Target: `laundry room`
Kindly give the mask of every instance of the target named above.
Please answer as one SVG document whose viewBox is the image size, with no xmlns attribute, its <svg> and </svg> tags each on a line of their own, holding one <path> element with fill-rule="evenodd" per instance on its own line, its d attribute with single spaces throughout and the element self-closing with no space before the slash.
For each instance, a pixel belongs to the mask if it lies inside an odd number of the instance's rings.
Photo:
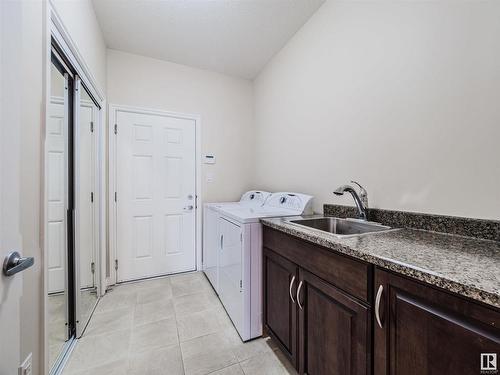
<svg viewBox="0 0 500 375">
<path fill-rule="evenodd" d="M 0 280 L 0 375 L 377 375 L 498 374 L 500 363 L 500 112 L 500 4 L 499 0 L 369 0 L 0 0 L 0 250 L 3 264 Z"/>
</svg>

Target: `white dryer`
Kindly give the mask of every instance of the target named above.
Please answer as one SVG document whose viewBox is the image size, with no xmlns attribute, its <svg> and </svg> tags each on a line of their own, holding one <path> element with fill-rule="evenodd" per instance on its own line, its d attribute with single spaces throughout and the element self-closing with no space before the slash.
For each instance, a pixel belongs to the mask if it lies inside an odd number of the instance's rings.
<svg viewBox="0 0 500 375">
<path fill-rule="evenodd" d="M 209 203 L 204 204 L 203 217 L 203 225 L 202 268 L 214 289 L 218 294 L 218 270 L 217 266 L 218 262 L 219 244 L 219 230 L 218 228 L 220 215 L 219 210 L 223 208 L 259 207 L 262 206 L 271 193 L 263 191 L 252 190 L 244 193 L 239 202 L 231 202 Z"/>
<path fill-rule="evenodd" d="M 217 238 L 219 243 L 218 266 L 218 295 L 227 312 L 243 341 L 249 340 L 262 335 L 262 226 L 259 219 L 267 217 L 290 216 L 312 214 L 312 197 L 304 194 L 288 193 L 272 193 L 261 207 L 224 207 L 219 209 L 218 228 Z"/>
</svg>

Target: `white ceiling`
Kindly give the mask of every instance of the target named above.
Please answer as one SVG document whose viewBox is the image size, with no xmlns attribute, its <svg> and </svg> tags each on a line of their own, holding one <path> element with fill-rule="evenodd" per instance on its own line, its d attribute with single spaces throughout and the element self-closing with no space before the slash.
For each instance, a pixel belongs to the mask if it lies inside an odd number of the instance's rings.
<svg viewBox="0 0 500 375">
<path fill-rule="evenodd" d="M 250 79 L 254 78 L 275 53 L 279 51 L 321 5 L 326 0 L 93 0 L 94 6 L 106 43 L 109 48 L 115 49 Z"/>
</svg>

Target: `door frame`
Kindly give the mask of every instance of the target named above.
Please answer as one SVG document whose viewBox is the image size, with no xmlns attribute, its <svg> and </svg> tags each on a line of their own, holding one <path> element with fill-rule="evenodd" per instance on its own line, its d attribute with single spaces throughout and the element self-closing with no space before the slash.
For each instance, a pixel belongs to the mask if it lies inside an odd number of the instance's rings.
<svg viewBox="0 0 500 375">
<path fill-rule="evenodd" d="M 41 133 L 41 177 L 42 185 L 40 209 L 41 209 L 40 232 L 42 245 L 43 271 L 43 338 L 44 342 L 43 357 L 43 365 L 44 373 L 49 373 L 49 361 L 47 328 L 48 308 L 48 255 L 46 251 L 48 244 L 46 232 L 46 224 L 48 217 L 46 203 L 48 196 L 46 173 L 47 169 L 47 163 L 45 141 L 51 95 L 51 65 L 52 41 L 53 39 L 91 95 L 100 107 L 100 113 L 96 114 L 94 130 L 95 134 L 95 190 L 94 203 L 96 208 L 94 214 L 96 222 L 95 229 L 95 240 L 97 257 L 96 268 L 99 272 L 98 297 L 105 292 L 106 218 L 106 193 L 105 132 L 104 128 L 106 116 L 106 99 L 104 93 L 99 86 L 95 78 L 63 23 L 61 18 L 50 0 L 46 3 L 44 18 L 44 35 L 45 49 L 43 79 L 45 84 L 44 91 L 44 100 L 43 117 Z M 74 344 L 68 341 L 66 356 L 60 363 L 55 365 L 54 370 L 55 374 L 63 367 Z"/>
<path fill-rule="evenodd" d="M 202 196 L 201 173 L 201 162 L 202 158 L 201 147 L 201 116 L 148 108 L 126 105 L 122 105 L 110 103 L 108 107 L 108 158 L 109 162 L 108 181 L 108 210 L 109 214 L 108 218 L 109 228 L 109 255 L 107 264 L 109 267 L 109 275 L 106 280 L 106 286 L 117 284 L 117 273 L 115 267 L 115 262 L 117 259 L 117 203 L 115 200 L 117 177 L 117 162 L 116 153 L 117 149 L 115 127 L 118 112 L 124 112 L 140 114 L 153 115 L 191 120 L 195 121 L 195 227 L 195 260 L 196 270 L 201 270 L 202 226 L 201 208 Z"/>
</svg>

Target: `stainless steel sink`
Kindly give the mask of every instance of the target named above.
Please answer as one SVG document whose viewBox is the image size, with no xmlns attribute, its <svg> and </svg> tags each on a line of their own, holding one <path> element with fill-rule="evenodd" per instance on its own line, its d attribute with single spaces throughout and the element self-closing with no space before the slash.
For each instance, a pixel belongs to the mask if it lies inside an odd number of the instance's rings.
<svg viewBox="0 0 500 375">
<path fill-rule="evenodd" d="M 381 224 L 354 219 L 345 219 L 330 217 L 323 217 L 321 218 L 300 219 L 294 220 L 289 220 L 290 223 L 310 228 L 321 231 L 330 233 L 340 238 L 351 237 L 372 233 L 381 232 L 392 230 L 392 227 L 381 225 Z"/>
</svg>

